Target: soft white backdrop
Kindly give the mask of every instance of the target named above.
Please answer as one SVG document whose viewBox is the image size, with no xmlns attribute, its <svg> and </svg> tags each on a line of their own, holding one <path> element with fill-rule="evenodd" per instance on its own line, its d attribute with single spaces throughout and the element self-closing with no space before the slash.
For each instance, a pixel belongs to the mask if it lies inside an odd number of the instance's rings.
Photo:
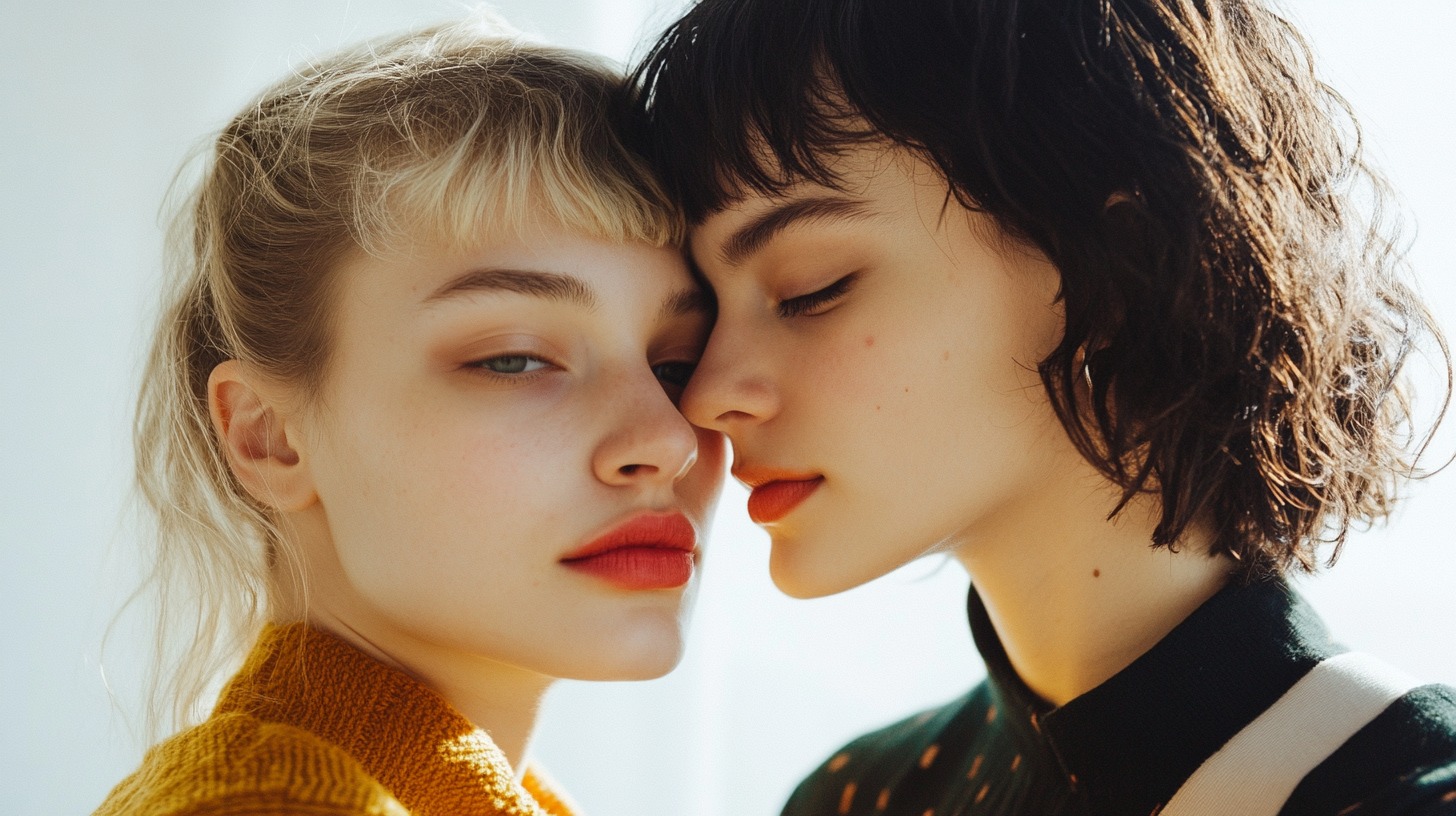
<svg viewBox="0 0 1456 816">
<path fill-rule="evenodd" d="M 45 815 L 88 812 L 141 755 L 135 723 L 139 644 L 131 627 L 122 626 L 104 657 L 116 702 L 103 682 L 101 638 L 132 581 L 135 542 L 121 516 L 129 472 L 128 414 L 159 260 L 158 206 L 182 157 L 257 90 L 299 60 L 347 41 L 451 15 L 461 6 L 442 0 L 2 1 L 0 24 L 9 41 L 0 62 L 0 376 L 0 784 L 6 813 Z M 778 596 L 765 578 L 766 539 L 745 519 L 741 489 L 726 493 L 714 533 L 690 656 L 673 676 L 644 684 L 564 684 L 552 692 L 535 750 L 592 814 L 605 816 L 769 816 L 801 775 L 848 736 L 954 695 L 981 676 L 960 614 L 967 580 L 954 564 L 920 563 L 865 588 L 830 599 L 802 603 Z M 1456 206 L 1456 97 L 1451 56 L 1456 6 L 1441 0 L 1297 0 L 1288 6 L 1314 40 L 1326 73 L 1363 114 L 1372 151 L 1394 179 L 1421 228 L 1412 253 L 1426 289 L 1449 331 L 1456 330 Z M 1455 472 L 1420 485 L 1391 528 L 1356 536 L 1336 570 L 1306 584 L 1308 593 L 1346 640 L 1432 679 L 1456 683 Z M 553 40 L 625 58 L 680 5 L 680 0 L 501 0 L 496 6 L 518 25 Z M 1456 446 L 1449 432 L 1439 447 L 1442 458 Z"/>
</svg>

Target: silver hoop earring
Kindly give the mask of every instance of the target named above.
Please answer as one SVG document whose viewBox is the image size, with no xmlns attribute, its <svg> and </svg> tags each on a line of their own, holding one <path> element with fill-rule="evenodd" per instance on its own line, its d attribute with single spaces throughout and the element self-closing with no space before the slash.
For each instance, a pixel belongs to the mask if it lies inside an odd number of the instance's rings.
<svg viewBox="0 0 1456 816">
<path fill-rule="evenodd" d="M 1083 346 L 1083 355 L 1082 375 L 1090 393 L 1095 392 L 1098 382 L 1105 381 L 1107 367 L 1113 360 L 1113 349 L 1109 346 L 1104 346 L 1088 354 Z"/>
</svg>

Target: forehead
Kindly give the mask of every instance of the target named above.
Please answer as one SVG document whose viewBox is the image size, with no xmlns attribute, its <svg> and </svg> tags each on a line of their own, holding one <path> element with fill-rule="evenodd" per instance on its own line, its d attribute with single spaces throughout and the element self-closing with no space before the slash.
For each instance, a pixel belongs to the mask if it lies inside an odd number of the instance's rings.
<svg viewBox="0 0 1456 816">
<path fill-rule="evenodd" d="M 375 252 L 354 251 L 339 264 L 338 298 L 346 323 L 350 312 L 364 320 L 387 315 L 407 316 L 455 302 L 468 302 L 492 295 L 546 296 L 567 291 L 561 287 L 525 285 L 522 281 L 537 273 L 573 279 L 568 287 L 581 290 L 580 296 L 555 299 L 590 306 L 632 305 L 635 300 L 657 304 L 666 294 L 696 287 L 680 250 L 674 246 L 658 246 L 642 241 L 616 241 L 539 219 L 518 230 L 503 231 L 470 243 L 431 238 L 428 233 L 411 235 Z"/>
<path fill-rule="evenodd" d="M 868 218 L 915 213 L 933 219 L 946 202 L 949 189 L 938 169 L 912 151 L 886 143 L 868 143 L 841 151 L 825 161 L 834 178 L 823 181 L 800 180 L 773 192 L 741 188 L 727 204 L 712 212 L 690 230 L 690 250 L 699 263 L 712 259 L 733 266 L 742 260 L 744 246 L 760 248 L 781 234 L 814 225 L 838 225 Z"/>
</svg>

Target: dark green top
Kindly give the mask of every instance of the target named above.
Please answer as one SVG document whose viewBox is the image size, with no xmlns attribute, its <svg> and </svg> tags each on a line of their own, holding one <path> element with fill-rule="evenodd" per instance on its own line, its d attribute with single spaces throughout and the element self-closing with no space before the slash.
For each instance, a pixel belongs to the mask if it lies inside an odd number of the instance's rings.
<svg viewBox="0 0 1456 816">
<path fill-rule="evenodd" d="M 1313 609 L 1283 580 L 1227 587 L 1208 601 L 1142 657 L 1100 686 L 1056 709 L 1035 696 L 1016 674 L 974 589 L 968 602 L 971 628 L 989 677 L 960 699 L 857 739 L 844 747 L 800 785 L 783 811 L 784 816 L 958 816 L 1154 815 L 1198 766 L 1323 659 L 1348 650 L 1332 641 Z M 1302 780 L 1280 815 L 1305 814 L 1355 816 L 1456 814 L 1456 688 L 1427 684 L 1399 699 Z M 1449 633 L 1441 633 L 1433 648 L 1449 648 Z"/>
</svg>

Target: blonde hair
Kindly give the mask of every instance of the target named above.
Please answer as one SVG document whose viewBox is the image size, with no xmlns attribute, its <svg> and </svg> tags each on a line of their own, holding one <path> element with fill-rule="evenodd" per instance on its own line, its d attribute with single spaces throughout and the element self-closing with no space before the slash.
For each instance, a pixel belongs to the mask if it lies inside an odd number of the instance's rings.
<svg viewBox="0 0 1456 816">
<path fill-rule="evenodd" d="M 328 360 L 332 266 L 345 252 L 378 252 L 406 233 L 462 243 L 518 226 L 527 214 L 543 214 L 567 228 L 610 240 L 668 245 L 682 241 L 683 221 L 640 160 L 624 146 L 614 125 L 622 84 L 620 76 L 597 57 L 524 41 L 487 16 L 362 44 L 311 65 L 266 90 L 219 133 L 201 182 L 173 224 L 169 286 L 143 379 L 134 430 L 137 486 L 155 522 L 156 551 L 145 586 L 159 605 L 148 720 L 152 733 L 196 721 L 210 685 L 239 659 L 268 615 L 273 575 L 299 575 L 297 560 L 270 509 L 247 496 L 227 465 L 209 419 L 207 381 L 215 365 L 238 359 L 270 376 L 316 392 Z"/>
</svg>

